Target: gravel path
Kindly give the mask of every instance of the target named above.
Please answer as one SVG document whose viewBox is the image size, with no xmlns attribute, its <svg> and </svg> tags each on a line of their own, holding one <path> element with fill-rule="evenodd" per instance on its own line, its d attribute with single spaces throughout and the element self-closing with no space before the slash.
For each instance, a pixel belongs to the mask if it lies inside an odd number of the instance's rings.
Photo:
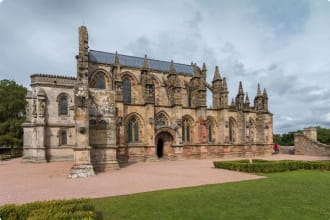
<svg viewBox="0 0 330 220">
<path fill-rule="evenodd" d="M 38 164 L 28 163 L 22 163 L 20 158 L 7 161 L 0 161 L 0 205 L 11 203 L 16 203 L 20 204 L 40 200 L 46 200 L 70 198 L 93 198 L 122 195 L 157 190 L 220 183 L 265 178 L 260 176 L 249 174 L 219 169 L 215 169 L 212 162 L 219 159 L 192 160 L 176 161 L 163 161 L 131 164 L 117 171 L 100 173 L 93 177 L 77 179 L 72 179 L 66 178 L 73 162 L 58 162 Z M 277 160 L 281 159 L 312 160 L 330 159 L 329 157 L 319 157 L 287 155 L 272 155 L 263 159 Z M 225 160 L 232 160 L 235 158 L 229 158 Z"/>
</svg>

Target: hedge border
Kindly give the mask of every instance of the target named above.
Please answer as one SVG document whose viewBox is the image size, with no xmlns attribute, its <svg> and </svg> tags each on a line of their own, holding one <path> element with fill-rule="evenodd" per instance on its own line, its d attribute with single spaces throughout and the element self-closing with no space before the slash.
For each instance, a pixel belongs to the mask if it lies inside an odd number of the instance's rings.
<svg viewBox="0 0 330 220">
<path fill-rule="evenodd" d="M 4 220 L 49 220 L 76 220 L 80 219 L 87 220 L 91 220 L 96 219 L 96 215 L 95 208 L 89 199 L 72 199 L 70 200 L 62 200 L 42 201 L 34 202 L 21 205 L 10 204 L 2 206 L 0 206 L 0 218 Z"/>
<path fill-rule="evenodd" d="M 290 160 L 270 161 L 258 159 L 253 159 L 251 164 L 249 160 L 231 161 L 213 161 L 215 168 L 218 168 L 243 172 L 254 173 L 267 173 L 280 172 L 291 171 L 300 169 L 311 170 L 319 170 L 330 171 L 330 160 L 316 161 L 304 161 Z"/>
</svg>

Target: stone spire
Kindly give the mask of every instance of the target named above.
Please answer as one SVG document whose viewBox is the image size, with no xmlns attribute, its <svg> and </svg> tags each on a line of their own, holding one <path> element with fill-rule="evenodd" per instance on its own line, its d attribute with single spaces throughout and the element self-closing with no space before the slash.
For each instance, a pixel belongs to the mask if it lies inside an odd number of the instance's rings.
<svg viewBox="0 0 330 220">
<path fill-rule="evenodd" d="M 119 58 L 117 50 L 115 53 L 115 60 L 114 64 L 117 66 L 119 66 L 120 65 Z"/>
<path fill-rule="evenodd" d="M 268 94 L 267 96 L 266 88 L 264 88 L 263 95 L 264 98 L 268 99 Z"/>
<path fill-rule="evenodd" d="M 207 71 L 206 65 L 204 62 L 202 68 L 201 74 L 202 72 L 202 76 L 204 80 L 206 79 Z"/>
<path fill-rule="evenodd" d="M 245 104 L 249 104 L 248 105 L 250 104 L 249 96 L 248 98 L 248 93 L 246 93 Z"/>
<path fill-rule="evenodd" d="M 258 83 L 257 97 L 261 96 L 260 84 Z"/>
<path fill-rule="evenodd" d="M 221 80 L 221 76 L 220 73 L 219 68 L 220 67 L 216 66 L 213 79 L 213 82 L 219 80 Z"/>
<path fill-rule="evenodd" d="M 244 95 L 242 84 L 241 80 L 239 83 L 239 86 L 238 95 Z"/>
</svg>

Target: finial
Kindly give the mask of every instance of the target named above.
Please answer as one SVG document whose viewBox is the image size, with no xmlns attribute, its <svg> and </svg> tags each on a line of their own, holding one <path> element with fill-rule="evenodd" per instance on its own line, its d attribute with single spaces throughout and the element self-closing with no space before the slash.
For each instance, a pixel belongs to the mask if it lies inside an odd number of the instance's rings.
<svg viewBox="0 0 330 220">
<path fill-rule="evenodd" d="M 212 81 L 221 80 L 220 72 L 219 71 L 219 67 L 217 66 L 216 65 L 213 79 L 214 80 Z"/>
</svg>

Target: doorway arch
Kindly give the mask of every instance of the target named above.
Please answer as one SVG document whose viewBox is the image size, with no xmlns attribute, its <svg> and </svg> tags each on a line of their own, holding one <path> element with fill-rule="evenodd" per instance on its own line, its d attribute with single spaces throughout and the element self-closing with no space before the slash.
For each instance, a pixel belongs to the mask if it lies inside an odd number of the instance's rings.
<svg viewBox="0 0 330 220">
<path fill-rule="evenodd" d="M 173 136 L 168 132 L 165 131 L 158 133 L 155 140 L 156 147 L 155 151 L 158 158 L 167 158 L 171 152 L 171 147 L 173 140 Z"/>
</svg>

